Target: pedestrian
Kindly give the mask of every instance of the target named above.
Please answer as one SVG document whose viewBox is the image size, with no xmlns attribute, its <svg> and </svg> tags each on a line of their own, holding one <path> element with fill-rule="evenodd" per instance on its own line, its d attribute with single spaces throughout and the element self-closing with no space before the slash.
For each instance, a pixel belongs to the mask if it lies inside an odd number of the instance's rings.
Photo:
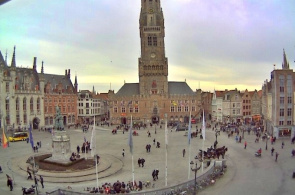
<svg viewBox="0 0 295 195">
<path fill-rule="evenodd" d="M 247 146 L 247 142 L 245 140 L 244 144 L 244 148 L 245 150 Z"/>
<path fill-rule="evenodd" d="M 6 174 L 7 178 L 7 186 L 10 187 L 10 191 L 13 191 L 13 185 L 12 178 Z"/>
<path fill-rule="evenodd" d="M 282 141 L 281 147 L 283 150 L 285 143 L 284 145 L 284 141 Z"/>
<path fill-rule="evenodd" d="M 156 142 L 154 137 L 153 141 L 153 145 L 155 145 L 155 141 Z"/>
<path fill-rule="evenodd" d="M 158 178 L 159 170 L 157 168 L 156 172 L 156 176 L 155 174 L 157 180 Z"/>
<path fill-rule="evenodd" d="M 42 186 L 43 189 L 44 187 L 43 181 L 44 183 L 44 181 L 42 176 L 40 174 L 40 182 Z"/>
<path fill-rule="evenodd" d="M 182 152 L 183 154 L 183 158 L 185 155 L 186 150 L 184 148 Z"/>
<path fill-rule="evenodd" d="M 39 141 L 39 146 L 41 149 L 41 141 Z"/>
<path fill-rule="evenodd" d="M 145 159 L 144 160 L 142 157 L 141 162 L 142 167 L 144 167 Z"/>
<path fill-rule="evenodd" d="M 277 159 L 279 154 L 280 153 L 276 152 L 276 156 L 275 160 L 277 163 Z"/>
<path fill-rule="evenodd" d="M 138 162 L 139 168 L 141 166 L 142 162 L 141 157 L 140 159 L 139 157 Z"/>
<path fill-rule="evenodd" d="M 125 150 L 123 149 L 122 154 L 123 158 L 125 155 Z"/>
<path fill-rule="evenodd" d="M 272 147 L 271 151 L 271 155 L 272 157 L 275 149 Z"/>
<path fill-rule="evenodd" d="M 80 149 L 79 144 L 77 147 L 77 152 L 79 155 Z"/>
</svg>

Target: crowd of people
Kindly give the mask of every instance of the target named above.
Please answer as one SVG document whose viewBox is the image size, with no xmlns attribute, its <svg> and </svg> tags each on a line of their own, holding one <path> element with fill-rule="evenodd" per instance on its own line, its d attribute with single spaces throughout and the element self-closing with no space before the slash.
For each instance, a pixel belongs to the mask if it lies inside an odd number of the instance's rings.
<svg viewBox="0 0 295 195">
<path fill-rule="evenodd" d="M 93 187 L 88 187 L 84 189 L 84 191 L 88 191 L 91 193 L 110 194 L 120 194 L 129 193 L 133 191 L 141 191 L 143 188 L 143 183 L 142 181 L 138 181 L 138 184 L 136 181 L 132 182 L 133 181 L 128 181 L 127 183 L 121 182 L 118 180 L 112 184 L 110 183 L 105 183 L 98 187 L 99 188 Z"/>
</svg>

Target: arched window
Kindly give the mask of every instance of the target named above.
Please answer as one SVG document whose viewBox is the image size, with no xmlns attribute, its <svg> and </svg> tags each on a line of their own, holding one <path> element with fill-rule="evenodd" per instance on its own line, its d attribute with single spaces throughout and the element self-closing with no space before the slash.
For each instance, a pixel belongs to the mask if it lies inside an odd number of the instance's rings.
<svg viewBox="0 0 295 195">
<path fill-rule="evenodd" d="M 26 97 L 24 97 L 23 100 L 23 111 L 26 111 L 27 110 Z"/>
<path fill-rule="evenodd" d="M 38 96 L 37 101 L 37 111 L 40 112 L 40 98 Z"/>
<path fill-rule="evenodd" d="M 19 98 L 17 96 L 16 101 L 16 111 L 19 111 Z"/>
<path fill-rule="evenodd" d="M 33 104 L 34 106 L 33 101 L 33 97 L 31 97 L 30 102 L 30 112 L 33 113 L 34 109 L 34 107 Z"/>
</svg>

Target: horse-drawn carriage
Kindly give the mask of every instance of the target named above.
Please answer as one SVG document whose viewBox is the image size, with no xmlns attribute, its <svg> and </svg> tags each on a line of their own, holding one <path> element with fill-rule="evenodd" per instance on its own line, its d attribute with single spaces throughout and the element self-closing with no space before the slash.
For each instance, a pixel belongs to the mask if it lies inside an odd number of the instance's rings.
<svg viewBox="0 0 295 195">
<path fill-rule="evenodd" d="M 208 160 L 209 159 L 213 159 L 218 158 L 218 160 L 221 155 L 223 160 L 224 158 L 224 156 L 227 150 L 228 150 L 227 147 L 224 146 L 216 149 L 212 148 L 212 147 L 207 149 L 207 151 L 204 151 L 200 149 L 199 152 L 199 153 L 195 158 L 200 160 L 204 159 Z M 204 154 L 204 158 L 203 158 L 203 154 Z"/>
</svg>

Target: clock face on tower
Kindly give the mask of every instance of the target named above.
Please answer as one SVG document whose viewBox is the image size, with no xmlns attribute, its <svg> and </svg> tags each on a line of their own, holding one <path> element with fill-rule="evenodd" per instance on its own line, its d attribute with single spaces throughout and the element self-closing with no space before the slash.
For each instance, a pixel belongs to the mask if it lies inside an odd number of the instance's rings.
<svg viewBox="0 0 295 195">
<path fill-rule="evenodd" d="M 151 14 L 153 13 L 153 9 L 151 7 L 149 10 L 150 15 Z"/>
<path fill-rule="evenodd" d="M 155 58 L 156 56 L 156 54 L 155 53 L 151 53 L 151 58 Z"/>
</svg>

